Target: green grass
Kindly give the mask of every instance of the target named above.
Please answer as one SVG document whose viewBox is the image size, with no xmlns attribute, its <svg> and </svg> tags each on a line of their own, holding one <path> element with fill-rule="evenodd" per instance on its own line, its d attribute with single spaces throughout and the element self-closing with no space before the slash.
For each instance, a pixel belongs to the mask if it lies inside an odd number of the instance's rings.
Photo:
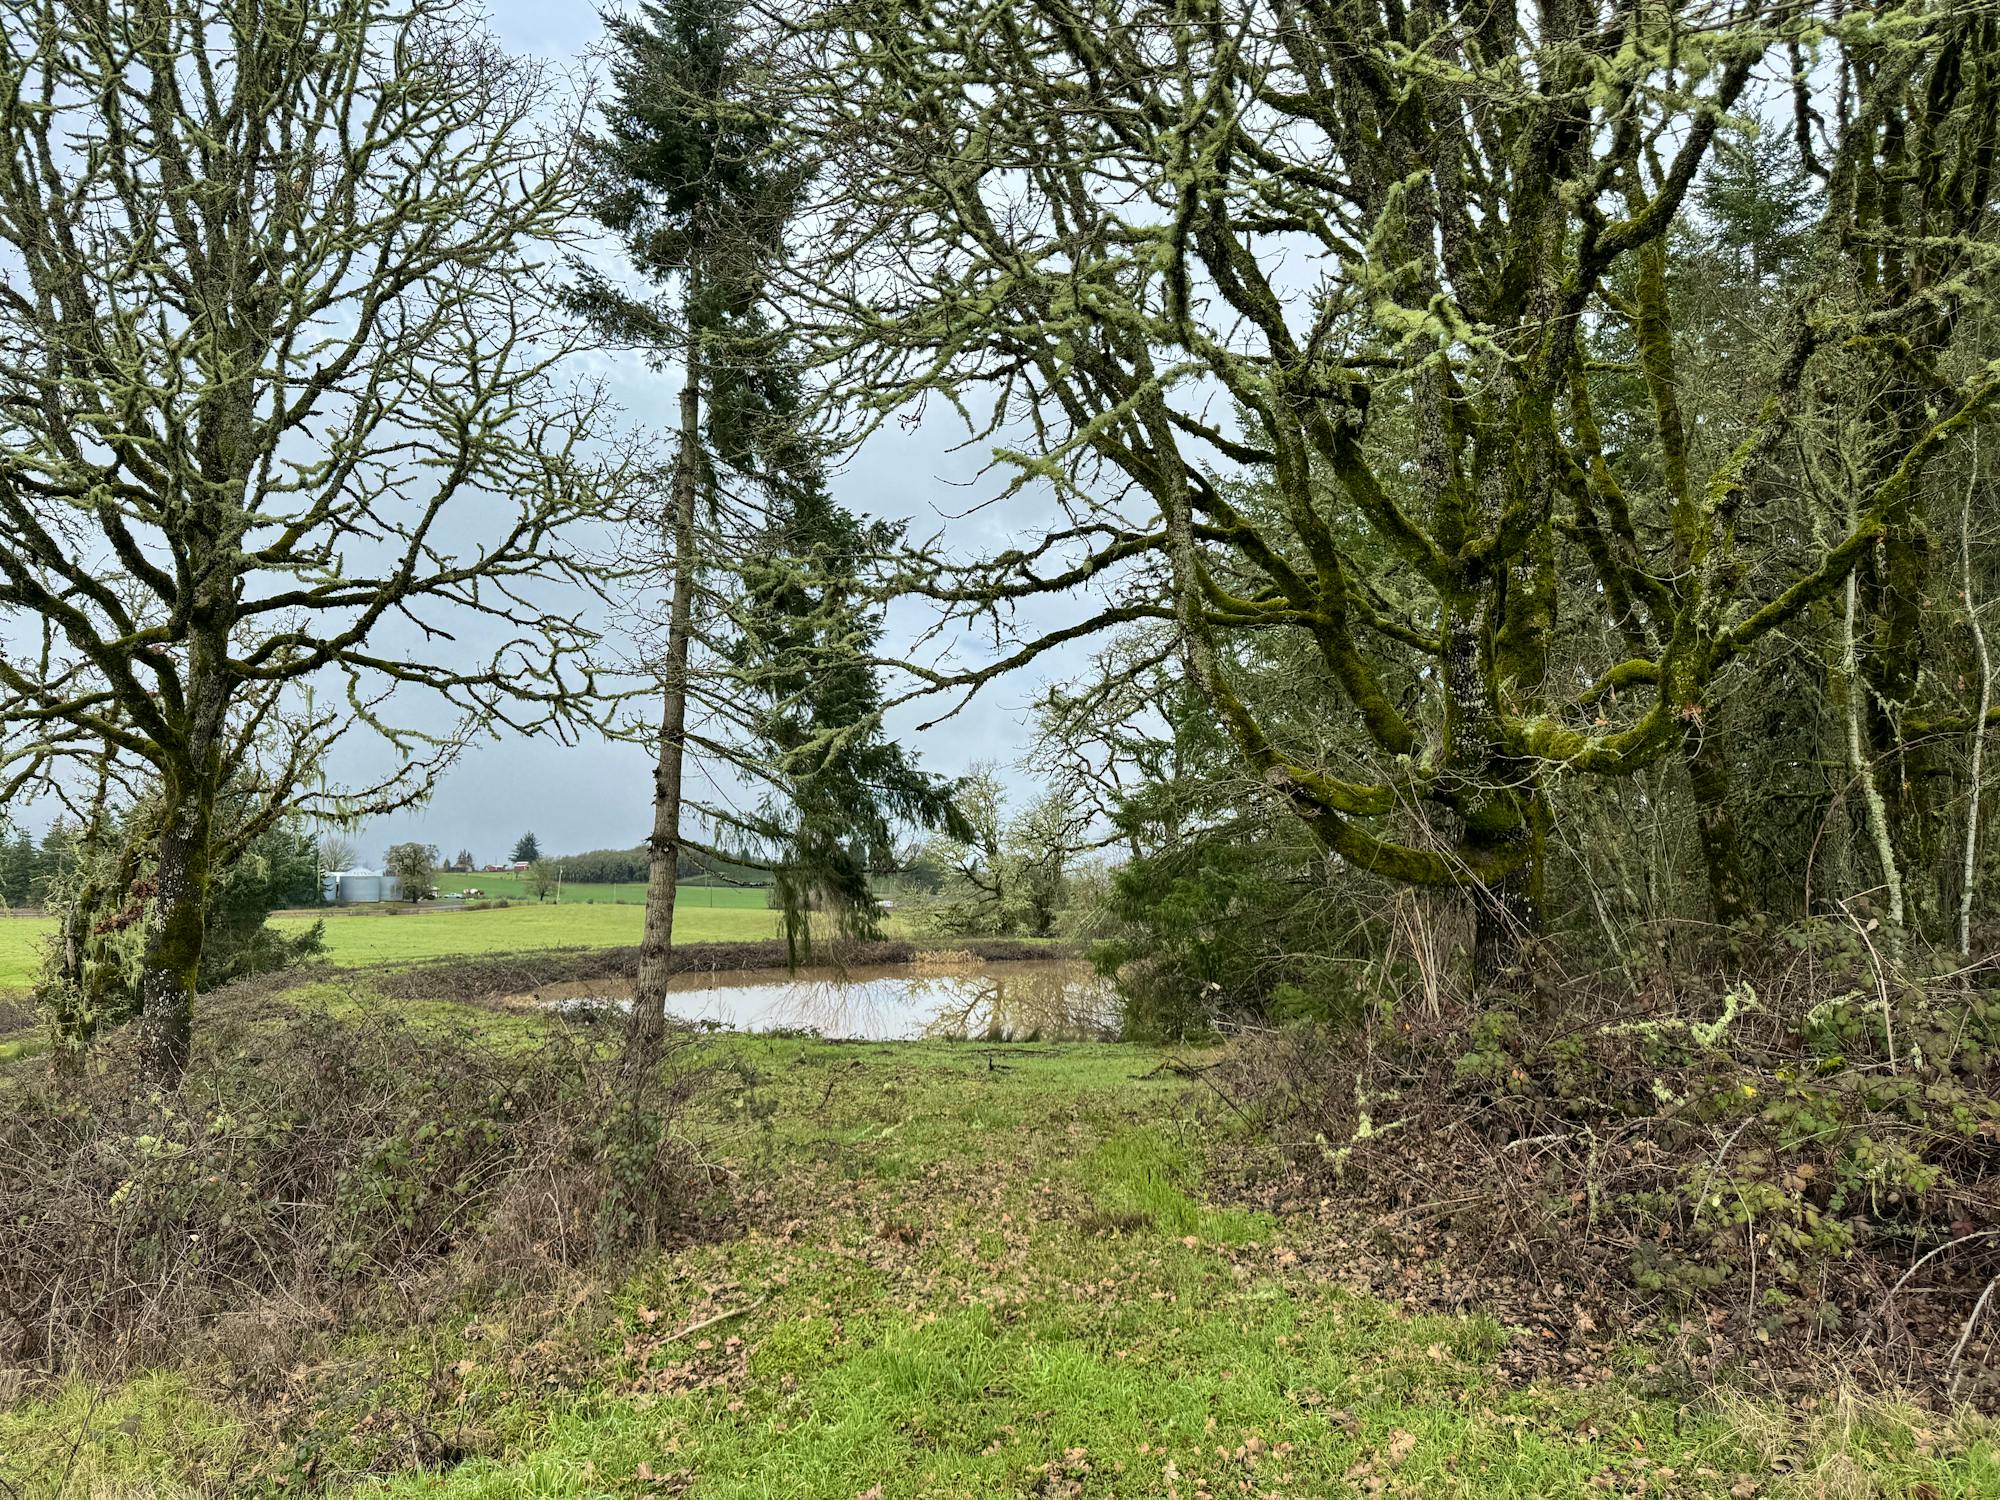
<svg viewBox="0 0 2000 1500">
<path fill-rule="evenodd" d="M 450 903 L 363 907 L 275 917 L 273 926 L 295 932 L 324 915 L 328 960 L 341 967 L 568 948 L 636 945 L 640 937 L 644 899 L 644 885 L 565 886 L 561 904 L 539 903 L 522 891 L 518 876 L 446 876 L 445 890 L 476 884 L 492 897 L 516 903 L 506 908 L 465 911 Z M 782 931 L 761 887 L 683 885 L 676 904 L 675 940 L 688 943 L 755 941 L 779 937 Z M 40 967 L 44 941 L 54 922 L 44 917 L 0 917 L 0 995 L 30 988 Z"/>
<path fill-rule="evenodd" d="M 326 956 L 342 967 L 573 947 L 606 947 L 639 943 L 644 907 L 608 904 L 574 905 L 566 901 L 562 905 L 536 904 L 472 911 L 451 911 L 425 906 L 392 914 L 384 908 L 352 913 L 328 912 L 325 918 Z M 764 907 L 676 905 L 675 937 L 678 942 L 720 942 L 768 939 L 779 935 L 778 916 Z M 311 925 L 313 917 L 273 918 L 273 926 L 294 930 Z"/>
<path fill-rule="evenodd" d="M 121 1386 L 107 1387 L 72 1377 L 44 1398 L 0 1413 L 0 1472 L 25 1496 L 46 1496 L 50 1500 L 175 1497 L 224 1492 L 217 1483 L 244 1449 L 248 1434 L 245 1424 L 183 1373 L 145 1373 Z"/>
<path fill-rule="evenodd" d="M 440 872 L 437 882 L 440 892 L 480 889 L 488 898 L 534 901 L 524 875 L 513 873 L 488 873 L 476 872 Z M 679 902 L 695 906 L 766 908 L 767 898 L 765 888 L 714 884 L 706 880 L 683 880 L 679 887 Z M 564 883 L 562 897 L 564 905 L 609 904 L 644 905 L 647 889 L 645 881 L 610 883 Z"/>
<path fill-rule="evenodd" d="M 43 940 L 53 929 L 53 923 L 41 917 L 10 916 L 0 916 L 0 994 L 27 988 L 32 985 L 41 962 Z"/>
<path fill-rule="evenodd" d="M 327 958 L 340 967 L 564 948 L 636 945 L 640 938 L 644 905 L 575 903 L 566 892 L 562 905 L 530 903 L 470 912 L 432 905 L 325 911 Z M 753 941 L 781 936 L 777 915 L 764 906 L 762 892 L 698 889 L 684 892 L 676 907 L 675 938 L 679 943 Z M 0 917 L 0 994 L 29 988 L 40 966 L 43 940 L 53 928 L 52 920 L 36 917 Z M 273 918 L 273 925 L 289 932 L 309 927 L 318 915 L 289 915 Z"/>
<path fill-rule="evenodd" d="M 1721 1495 L 1772 1470 L 1735 1411 L 1646 1398 L 1619 1382 L 1582 1390 L 1509 1384 L 1496 1359 L 1509 1335 L 1489 1318 L 1421 1315 L 1342 1286 L 1343 1256 L 1310 1225 L 1201 1201 L 1202 1133 L 1191 1125 L 1180 1085 L 1145 1078 L 1158 1057 L 1136 1048 L 1076 1046 L 990 1051 L 934 1043 L 863 1047 L 746 1041 L 729 1044 L 738 1079 L 723 1111 L 762 1121 L 739 1139 L 738 1161 L 783 1204 L 774 1227 L 663 1260 L 617 1294 L 598 1383 L 573 1393 L 502 1453 L 435 1474 L 399 1476 L 368 1492 L 397 1500 L 697 1494 L 715 1500 L 1082 1495 L 1100 1497 L 1565 1496 L 1600 1492 Z M 1845 1434 L 1805 1466 L 1866 1462 L 1882 1494 L 2000 1493 L 2000 1463 L 1984 1431 L 1914 1446 L 1909 1418 L 1880 1418 L 1866 1435 Z M 464 1399 L 507 1431 L 504 1370 L 468 1374 Z M 738 1306 L 745 1311 L 690 1341 L 668 1335 Z M 1793 1458 L 1815 1451 L 1795 1423 Z"/>
<path fill-rule="evenodd" d="M 1577 1388 L 1510 1380 L 1500 1358 L 1513 1335 L 1487 1315 L 1437 1316 L 1353 1288 L 1353 1251 L 1320 1223 L 1211 1200 L 1201 1164 L 1220 1143 L 1181 1082 L 1155 1075 L 1160 1054 L 1129 1046 L 862 1045 L 735 1037 L 715 1044 L 716 1078 L 699 1128 L 740 1182 L 738 1217 L 725 1237 L 650 1256 L 619 1282 L 576 1297 L 448 1310 L 347 1341 L 319 1362 L 328 1406 L 289 1413 L 292 1449 L 259 1433 L 197 1376 L 150 1376 L 101 1393 L 70 1384 L 1 1414 L 0 1472 L 13 1479 L 77 1450 L 78 1494 L 108 1497 L 321 1493 L 334 1475 L 375 1500 L 702 1496 L 702 1500 L 1001 1500 L 1040 1495 L 1187 1500 L 1380 1494 L 1425 1497 L 1979 1495 L 2000 1494 L 2000 1462 L 1985 1424 L 1881 1407 L 1773 1405 L 1693 1391 L 1654 1397 L 1616 1378 Z M 436 1432 L 463 1461 L 392 1473 L 412 1431 Z M 317 1480 L 295 1467 L 311 1451 Z"/>
<path fill-rule="evenodd" d="M 47 1050 L 47 1039 L 37 1032 L 23 1035 L 17 1035 L 5 1040 L 0 1040 L 0 1065 L 11 1063 L 40 1056 Z"/>
</svg>

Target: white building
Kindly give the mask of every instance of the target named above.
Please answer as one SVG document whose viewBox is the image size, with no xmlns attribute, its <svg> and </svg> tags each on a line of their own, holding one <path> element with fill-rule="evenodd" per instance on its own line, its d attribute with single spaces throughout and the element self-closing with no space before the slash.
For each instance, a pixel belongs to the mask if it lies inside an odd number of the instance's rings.
<svg viewBox="0 0 2000 1500">
<path fill-rule="evenodd" d="M 321 898 L 323 903 L 339 905 L 397 900 L 401 898 L 400 878 L 364 867 L 345 871 L 324 871 L 321 876 Z"/>
</svg>

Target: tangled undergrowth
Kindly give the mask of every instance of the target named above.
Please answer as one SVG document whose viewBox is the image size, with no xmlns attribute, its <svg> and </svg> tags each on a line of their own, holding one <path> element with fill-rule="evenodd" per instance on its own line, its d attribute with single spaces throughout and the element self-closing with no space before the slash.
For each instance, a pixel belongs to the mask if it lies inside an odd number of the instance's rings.
<svg viewBox="0 0 2000 1500">
<path fill-rule="evenodd" d="M 1671 1331 L 1694 1366 L 1744 1358 L 1822 1379 L 1828 1358 L 1848 1361 L 1882 1381 L 1992 1406 L 2000 1394 L 2000 969 L 1990 965 L 1915 978 L 1886 964 L 1865 933 L 1818 924 L 1774 934 L 1757 969 L 1707 984 L 1691 977 L 1620 989 L 1598 979 L 1521 986 L 1472 1004 L 1376 1008 L 1349 1028 L 1287 1031 L 1239 1049 L 1231 1095 L 1256 1099 L 1303 1183 L 1370 1222 L 1369 1234 L 1423 1259 L 1447 1244 L 1452 1261 L 1570 1308 L 1587 1325 L 1607 1312 Z"/>
<path fill-rule="evenodd" d="M 696 1075 L 672 1066 L 634 1083 L 590 1036 L 560 1031 L 482 1036 L 469 1029 L 315 1011 L 260 1016 L 220 1008 L 180 1089 L 169 1095 L 145 1092 L 125 1051 L 107 1046 L 80 1077 L 23 1074 L 10 1079 L 0 1122 L 0 1363 L 42 1369 L 124 1370 L 186 1354 L 226 1323 L 258 1322 L 279 1333 L 320 1334 L 393 1303 L 404 1308 L 495 1285 L 521 1285 L 678 1232 L 697 1214 L 706 1179 L 678 1124 Z"/>
</svg>

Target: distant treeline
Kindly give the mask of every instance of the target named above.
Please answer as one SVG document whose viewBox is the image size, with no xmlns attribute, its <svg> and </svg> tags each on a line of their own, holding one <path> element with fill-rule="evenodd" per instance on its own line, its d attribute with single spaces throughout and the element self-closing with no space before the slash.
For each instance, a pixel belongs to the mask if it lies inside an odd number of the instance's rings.
<svg viewBox="0 0 2000 1500">
<path fill-rule="evenodd" d="M 599 849 L 557 858 L 565 882 L 584 884 L 615 884 L 647 881 L 649 874 L 649 850 L 643 845 L 627 849 Z M 684 851 L 679 862 L 679 875 L 682 880 L 707 879 L 715 882 L 759 886 L 769 883 L 768 872 L 746 863 L 714 859 Z"/>
<path fill-rule="evenodd" d="M 72 847 L 73 828 L 58 820 L 38 842 L 22 830 L 0 841 L 0 903 L 8 907 L 41 905 L 46 901 L 50 881 L 61 873 L 74 858 Z"/>
</svg>

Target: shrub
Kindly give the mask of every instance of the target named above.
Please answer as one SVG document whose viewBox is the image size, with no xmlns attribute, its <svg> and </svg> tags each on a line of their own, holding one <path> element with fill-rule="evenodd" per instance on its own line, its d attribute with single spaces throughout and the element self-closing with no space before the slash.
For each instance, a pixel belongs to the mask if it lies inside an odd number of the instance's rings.
<svg viewBox="0 0 2000 1500">
<path fill-rule="evenodd" d="M 1422 1202 L 1422 1234 L 1440 1233 L 1500 1271 L 1602 1286 L 1609 1277 L 1672 1307 L 1698 1302 L 1750 1339 L 1863 1333 L 1911 1352 L 1950 1350 L 1983 1285 L 2000 1273 L 2000 974 L 1988 969 L 1918 980 L 1883 976 L 1853 932 L 1810 923 L 1774 936 L 1771 959 L 1757 975 L 1712 988 L 1691 979 L 1641 995 L 1583 980 L 1422 1020 L 1384 1005 L 1344 1029 L 1299 1031 L 1247 1053 L 1243 1063 L 1277 1133 L 1305 1173 L 1375 1206 Z"/>
<path fill-rule="evenodd" d="M 1324 875 L 1324 868 L 1287 845 L 1257 839 L 1254 826 L 1234 838 L 1218 836 L 1190 840 L 1164 853 L 1130 860 L 1110 875 L 1101 908 L 1110 934 L 1092 946 L 1092 960 L 1118 986 L 1127 1036 L 1140 1040 L 1182 1041 L 1243 1020 L 1259 1024 L 1285 1019 L 1331 1019 L 1352 1014 L 1359 957 L 1370 934 L 1359 903 Z"/>
<path fill-rule="evenodd" d="M 30 1362 L 152 1357 L 218 1316 L 268 1297 L 333 1320 L 362 1306 L 373 1288 L 432 1275 L 530 1276 L 667 1234 L 694 1211 L 695 1163 L 671 1127 L 691 1085 L 690 1073 L 651 1079 L 634 1095 L 586 1041 L 560 1034 L 529 1047 L 502 1047 L 464 1031 L 313 1014 L 264 1025 L 214 1024 L 180 1091 L 169 1096 L 143 1094 L 128 1060 L 119 1057 L 66 1087 L 24 1079 L 12 1084 L 0 1125 L 0 1355 Z"/>
</svg>

